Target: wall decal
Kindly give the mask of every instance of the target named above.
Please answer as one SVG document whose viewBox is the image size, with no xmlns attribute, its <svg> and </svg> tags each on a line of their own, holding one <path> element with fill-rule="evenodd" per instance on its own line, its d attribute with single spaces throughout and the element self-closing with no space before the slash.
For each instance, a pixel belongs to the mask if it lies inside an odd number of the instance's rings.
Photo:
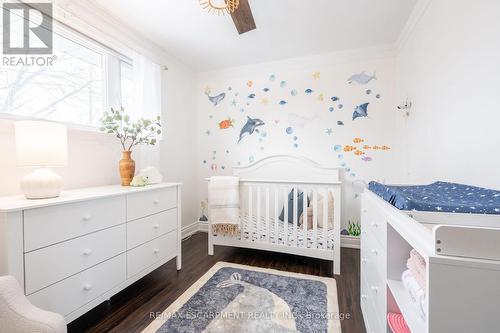
<svg viewBox="0 0 500 333">
<path fill-rule="evenodd" d="M 318 71 L 316 71 L 312 73 L 312 77 L 316 80 L 320 78 L 320 72 Z"/>
<path fill-rule="evenodd" d="M 256 131 L 257 127 L 265 125 L 265 123 L 261 120 L 257 118 L 253 119 L 249 117 L 247 117 L 247 121 L 246 123 L 241 130 L 238 142 L 239 144 L 243 138 L 251 135 Z"/>
<path fill-rule="evenodd" d="M 253 81 L 252 80 L 248 80 L 250 81 L 246 81 L 248 82 L 246 83 L 248 87 L 252 87 L 253 85 Z"/>
<path fill-rule="evenodd" d="M 231 127 L 235 127 L 232 125 L 234 124 L 234 120 L 229 117 L 228 118 L 228 119 L 223 120 L 219 122 L 219 129 L 227 129 Z"/>
<path fill-rule="evenodd" d="M 357 137 L 353 139 L 353 143 L 361 143 L 365 141 L 364 139 Z"/>
<path fill-rule="evenodd" d="M 319 101 L 323 101 L 324 99 L 324 94 L 322 93 L 320 93 L 317 98 L 318 98 Z"/>
<path fill-rule="evenodd" d="M 280 83 L 280 87 L 283 88 L 285 88 L 287 84 L 286 85 L 286 81 L 281 81 Z"/>
<path fill-rule="evenodd" d="M 234 98 L 231 102 L 232 107 L 233 106 L 236 106 L 237 102 Z"/>
<path fill-rule="evenodd" d="M 211 133 L 212 132 L 208 129 L 205 131 L 206 135 L 210 135 Z"/>
<path fill-rule="evenodd" d="M 368 95 L 372 93 L 372 90 L 371 89 L 367 89 L 366 92 L 367 96 Z"/>
<path fill-rule="evenodd" d="M 314 92 L 313 91 L 313 90 L 309 88 L 308 88 L 304 90 L 305 94 L 309 95 Z"/>
<path fill-rule="evenodd" d="M 348 80 L 349 85 L 350 84 L 354 83 L 361 84 L 366 84 L 370 82 L 371 80 L 376 79 L 376 74 L 374 71 L 373 75 L 370 75 L 366 74 L 363 70 L 363 72 L 356 74 L 352 75 Z"/>
<path fill-rule="evenodd" d="M 364 162 L 368 162 L 372 161 L 372 158 L 368 156 L 365 156 L 361 158 Z"/>
<path fill-rule="evenodd" d="M 334 144 L 333 150 L 336 152 L 341 152 L 343 148 L 342 147 L 341 145 L 336 144 L 335 146 Z"/>
<path fill-rule="evenodd" d="M 344 108 L 343 107 L 343 104 L 339 104 L 338 107 L 340 109 Z"/>
<path fill-rule="evenodd" d="M 358 156 L 366 154 L 364 152 L 360 150 L 357 150 L 353 153 Z"/>
<path fill-rule="evenodd" d="M 254 99 L 256 95 L 254 94 L 256 93 L 252 93 L 247 96 L 247 97 L 251 99 Z"/>
<path fill-rule="evenodd" d="M 298 92 L 296 89 L 292 89 L 294 90 L 291 90 L 290 94 L 293 96 L 297 96 Z"/>
<path fill-rule="evenodd" d="M 291 127 L 287 127 L 285 131 L 286 131 L 286 133 L 290 135 L 291 134 L 293 134 L 293 128 Z"/>
<path fill-rule="evenodd" d="M 268 105 L 269 104 L 269 100 L 266 98 L 262 98 L 260 101 L 260 103 L 264 105 Z"/>
<path fill-rule="evenodd" d="M 329 107 L 328 111 L 331 112 L 335 111 L 334 110 L 334 108 L 333 107 Z"/>
<path fill-rule="evenodd" d="M 381 95 L 379 94 L 377 94 L 376 97 L 378 99 L 380 99 Z"/>
<path fill-rule="evenodd" d="M 223 92 L 219 94 L 214 96 L 210 96 L 210 90 L 207 90 L 205 93 L 207 96 L 209 100 L 213 105 L 213 106 L 217 106 L 218 104 L 224 100 L 226 94 Z"/>
<path fill-rule="evenodd" d="M 336 96 L 332 96 L 334 97 L 331 97 L 331 100 L 334 102 L 338 101 L 340 99 Z"/>
<path fill-rule="evenodd" d="M 317 118 L 317 116 L 307 117 L 301 116 L 297 114 L 293 113 L 288 115 L 288 121 L 290 125 L 303 128 L 304 127 L 310 122 Z"/>
<path fill-rule="evenodd" d="M 269 78 L 270 81 L 275 81 L 276 77 L 274 74 L 271 74 Z"/>
<path fill-rule="evenodd" d="M 263 89 L 264 92 L 269 92 L 270 89 L 266 87 L 264 88 Z"/>
<path fill-rule="evenodd" d="M 284 100 L 280 100 L 279 103 L 279 105 L 286 105 L 287 103 L 288 102 Z"/>
<path fill-rule="evenodd" d="M 342 121 L 337 121 L 337 125 L 340 126 L 344 126 L 344 122 Z"/>
<path fill-rule="evenodd" d="M 331 136 L 333 132 L 332 128 L 327 128 L 326 130 L 325 128 L 325 133 L 330 136 L 330 134 Z"/>
<path fill-rule="evenodd" d="M 368 107 L 369 103 L 365 103 L 355 107 L 355 111 L 353 113 L 352 120 L 355 120 L 356 118 L 363 117 L 367 117 L 368 115 Z"/>
</svg>

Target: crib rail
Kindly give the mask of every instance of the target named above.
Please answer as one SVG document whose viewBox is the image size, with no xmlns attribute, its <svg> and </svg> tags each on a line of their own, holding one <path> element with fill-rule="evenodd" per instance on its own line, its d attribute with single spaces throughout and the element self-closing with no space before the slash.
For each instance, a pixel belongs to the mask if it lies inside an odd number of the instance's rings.
<svg viewBox="0 0 500 333">
<path fill-rule="evenodd" d="M 247 247 L 257 243 L 308 250 L 318 250 L 331 251 L 340 244 L 340 202 L 341 198 L 340 183 L 335 183 L 295 181 L 274 181 L 254 179 L 240 179 L 240 235 L 234 236 L 213 235 L 217 237 L 226 238 L 237 237 L 238 241 L 247 243 Z"/>
</svg>

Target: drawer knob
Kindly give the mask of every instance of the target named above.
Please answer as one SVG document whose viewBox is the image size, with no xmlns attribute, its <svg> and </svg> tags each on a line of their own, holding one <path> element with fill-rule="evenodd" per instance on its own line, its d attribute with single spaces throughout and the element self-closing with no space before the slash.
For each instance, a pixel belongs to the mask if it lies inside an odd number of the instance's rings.
<svg viewBox="0 0 500 333">
<path fill-rule="evenodd" d="M 86 249 L 83 251 L 83 255 L 86 256 L 90 256 L 92 254 L 92 250 L 90 249 Z"/>
<path fill-rule="evenodd" d="M 373 291 L 376 293 L 378 293 L 379 288 L 374 286 L 372 286 L 371 289 Z"/>
<path fill-rule="evenodd" d="M 156 198 L 153 202 L 154 204 L 158 204 L 159 202 L 158 198 L 157 200 Z"/>
<path fill-rule="evenodd" d="M 366 264 L 367 260 L 368 259 L 362 258 L 362 260 L 361 260 L 363 264 Z"/>
<path fill-rule="evenodd" d="M 366 300 L 367 298 L 367 296 L 363 294 L 362 293 L 361 298 L 362 300 Z"/>
<path fill-rule="evenodd" d="M 156 254 L 157 254 L 161 251 L 157 248 L 152 251 Z"/>
<path fill-rule="evenodd" d="M 159 229 L 160 225 L 159 227 L 159 224 L 156 224 L 154 225 L 153 226 L 154 229 Z"/>
<path fill-rule="evenodd" d="M 92 218 L 91 217 L 90 215 L 87 215 L 83 216 L 82 220 L 84 221 L 88 221 Z"/>
<path fill-rule="evenodd" d="M 92 289 L 92 285 L 87 283 L 88 284 L 84 284 L 83 286 L 83 290 L 88 291 L 90 291 Z"/>
<path fill-rule="evenodd" d="M 374 249 L 371 250 L 371 251 L 374 255 L 378 255 L 378 251 Z"/>
<path fill-rule="evenodd" d="M 372 225 L 371 223 L 372 227 L 377 228 L 378 227 L 378 223 L 372 223 Z"/>
</svg>

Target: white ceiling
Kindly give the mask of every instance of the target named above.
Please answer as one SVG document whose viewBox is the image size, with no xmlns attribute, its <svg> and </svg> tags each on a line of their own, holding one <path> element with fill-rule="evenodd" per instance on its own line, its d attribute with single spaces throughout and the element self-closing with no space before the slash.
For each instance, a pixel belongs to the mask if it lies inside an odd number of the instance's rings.
<svg viewBox="0 0 500 333">
<path fill-rule="evenodd" d="M 201 8 L 197 0 L 94 0 L 101 6 L 179 59 L 197 71 L 202 71 L 336 51 L 394 43 L 405 24 L 417 0 L 249 0 L 258 29 L 238 36 L 230 15 L 218 16 L 209 13 Z"/>
</svg>

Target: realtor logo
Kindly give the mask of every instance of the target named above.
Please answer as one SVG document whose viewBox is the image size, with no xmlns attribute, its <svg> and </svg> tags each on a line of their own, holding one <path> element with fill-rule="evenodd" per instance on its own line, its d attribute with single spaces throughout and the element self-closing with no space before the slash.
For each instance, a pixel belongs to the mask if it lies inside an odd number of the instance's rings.
<svg viewBox="0 0 500 333">
<path fill-rule="evenodd" d="M 52 54 L 53 48 L 52 21 L 52 3 L 4 3 L 2 8 L 3 16 L 3 53 L 12 55 L 45 54 Z"/>
</svg>

